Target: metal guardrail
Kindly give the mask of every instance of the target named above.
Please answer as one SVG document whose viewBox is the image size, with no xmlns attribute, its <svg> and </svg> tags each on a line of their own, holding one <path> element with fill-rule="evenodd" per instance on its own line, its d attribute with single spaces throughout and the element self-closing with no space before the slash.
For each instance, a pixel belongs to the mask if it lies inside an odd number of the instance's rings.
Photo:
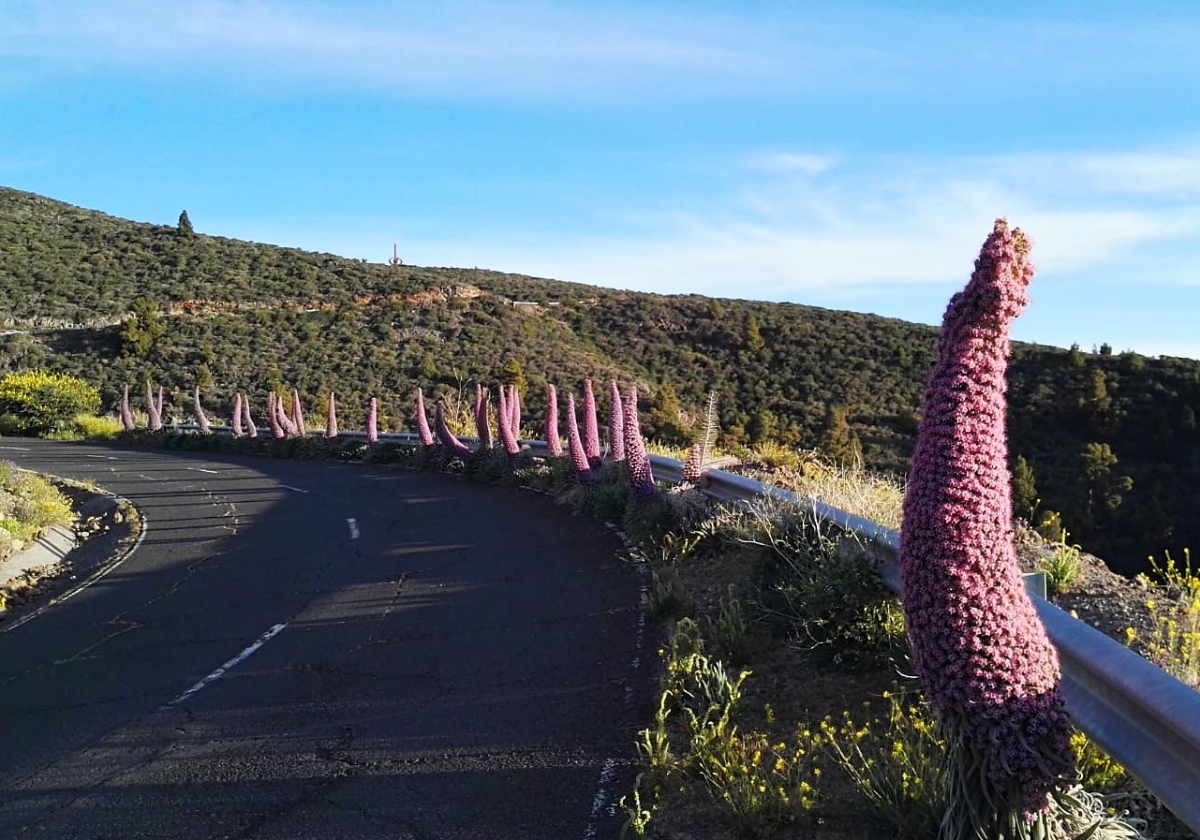
<svg viewBox="0 0 1200 840">
<path fill-rule="evenodd" d="M 1188 827 L 1200 834 L 1200 694 L 1119 643 L 1039 597 L 1033 597 L 1034 605 L 1058 653 L 1067 708 L 1076 724 L 1155 795 Z M 897 532 L 841 510 L 739 475 L 713 470 L 704 473 L 700 485 L 707 495 L 727 503 L 749 503 L 764 497 L 812 510 L 816 517 L 858 538 L 871 556 L 884 583 L 899 595 L 901 587 L 897 558 L 901 539 Z M 682 464 L 672 459 L 650 456 L 654 477 L 673 483 L 682 482 Z M 413 444 L 420 443 L 415 434 L 380 434 L 379 441 Z M 544 441 L 522 441 L 533 455 L 548 455 Z M 341 432 L 340 437 L 366 440 L 366 432 Z M 167 429 L 194 430 L 195 425 L 179 425 Z M 212 426 L 212 432 L 229 431 L 227 427 Z"/>
</svg>

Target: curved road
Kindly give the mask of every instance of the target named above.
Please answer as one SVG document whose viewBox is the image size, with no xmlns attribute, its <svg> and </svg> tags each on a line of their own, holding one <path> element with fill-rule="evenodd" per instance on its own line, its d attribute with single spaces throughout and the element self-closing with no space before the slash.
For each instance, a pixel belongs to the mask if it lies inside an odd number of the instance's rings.
<svg viewBox="0 0 1200 840">
<path fill-rule="evenodd" d="M 148 518 L 145 540 L 126 561 L 83 590 L 17 627 L 0 624 L 0 838 L 244 838 L 290 840 L 342 838 L 580 840 L 615 836 L 621 821 L 611 804 L 630 787 L 631 742 L 651 693 L 643 649 L 636 569 L 617 560 L 618 543 L 606 530 L 533 494 L 482 487 L 443 476 L 355 465 L 141 451 L 7 438 L 0 441 L 0 457 L 41 472 L 89 480 L 132 500 Z"/>
</svg>

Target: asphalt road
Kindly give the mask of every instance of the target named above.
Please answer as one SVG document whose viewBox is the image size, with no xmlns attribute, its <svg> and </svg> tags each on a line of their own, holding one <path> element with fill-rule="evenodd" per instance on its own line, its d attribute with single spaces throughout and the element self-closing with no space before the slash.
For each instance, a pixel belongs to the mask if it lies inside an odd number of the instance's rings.
<svg viewBox="0 0 1200 840">
<path fill-rule="evenodd" d="M 94 482 L 133 501 L 147 516 L 145 539 L 118 567 L 30 621 L 0 631 L 0 838 L 244 838 L 289 840 L 345 838 L 579 840 L 616 837 L 622 820 L 612 805 L 631 785 L 632 738 L 652 695 L 635 568 L 619 560 L 613 535 L 533 494 L 392 468 L 143 451 L 4 438 L 0 456 L 32 469 Z"/>
</svg>

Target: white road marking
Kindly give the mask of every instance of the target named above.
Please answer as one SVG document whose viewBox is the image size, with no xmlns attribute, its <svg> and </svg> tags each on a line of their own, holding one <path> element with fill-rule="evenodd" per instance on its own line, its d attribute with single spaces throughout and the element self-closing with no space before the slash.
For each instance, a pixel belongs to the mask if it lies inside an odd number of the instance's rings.
<svg viewBox="0 0 1200 840">
<path fill-rule="evenodd" d="M 252 644 L 236 656 L 225 663 L 168 704 L 168 706 L 178 705 L 224 675 L 228 671 L 245 660 L 286 627 L 285 622 L 275 625 L 263 634 Z"/>
<path fill-rule="evenodd" d="M 100 455 L 94 454 L 88 454 L 83 457 L 94 459 L 119 460 L 114 456 Z"/>
<path fill-rule="evenodd" d="M 0 446 L 0 450 L 17 451 L 27 452 L 32 451 L 28 448 L 23 447 L 7 446 Z"/>
<path fill-rule="evenodd" d="M 348 518 L 347 521 L 349 528 L 351 540 L 358 540 L 360 534 L 358 525 L 355 518 Z"/>
<path fill-rule="evenodd" d="M 202 468 L 189 468 L 183 468 L 189 471 L 195 471 L 203 473 L 212 474 L 219 474 L 219 471 Z"/>
<path fill-rule="evenodd" d="M 309 493 L 309 491 L 304 489 L 288 485 L 280 485 L 282 488 L 305 494 Z"/>
<path fill-rule="evenodd" d="M 594 840 L 597 836 L 599 819 L 603 813 L 610 794 L 608 789 L 614 780 L 617 768 L 617 760 L 610 758 L 605 761 L 599 778 L 597 791 L 594 797 L 589 822 L 584 831 L 583 840 Z"/>
</svg>

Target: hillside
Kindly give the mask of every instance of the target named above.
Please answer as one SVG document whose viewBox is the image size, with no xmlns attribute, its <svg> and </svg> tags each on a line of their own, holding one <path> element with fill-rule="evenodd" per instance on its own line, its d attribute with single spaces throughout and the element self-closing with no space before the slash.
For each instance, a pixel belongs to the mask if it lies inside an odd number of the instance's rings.
<svg viewBox="0 0 1200 840">
<path fill-rule="evenodd" d="M 405 428 L 412 388 L 449 394 L 500 380 L 514 360 L 527 384 L 526 413 L 540 412 L 545 382 L 571 387 L 582 379 L 636 381 L 645 389 L 646 429 L 664 439 L 685 441 L 710 389 L 715 392 L 728 443 L 773 439 L 804 447 L 822 447 L 833 407 L 843 409 L 871 467 L 904 471 L 937 330 L 896 320 L 800 305 L 633 293 L 481 270 L 386 265 L 202 235 L 170 226 L 135 223 L 0 187 L 0 344 L 0 371 L 36 365 L 81 375 L 99 385 L 107 405 L 114 405 L 122 385 L 152 379 L 170 386 L 181 417 L 193 382 L 203 382 L 210 414 L 225 410 L 235 390 L 262 395 L 270 386 L 295 386 L 312 407 L 332 388 L 338 393 L 347 426 L 356 424 L 351 407 L 380 396 L 384 413 Z M 1012 452 L 1029 460 L 1043 511 L 1060 511 L 1073 536 L 1120 571 L 1137 570 L 1148 554 L 1200 543 L 1200 441 L 1193 409 L 1200 398 L 1200 362 L 1017 344 L 1010 376 Z"/>
</svg>

